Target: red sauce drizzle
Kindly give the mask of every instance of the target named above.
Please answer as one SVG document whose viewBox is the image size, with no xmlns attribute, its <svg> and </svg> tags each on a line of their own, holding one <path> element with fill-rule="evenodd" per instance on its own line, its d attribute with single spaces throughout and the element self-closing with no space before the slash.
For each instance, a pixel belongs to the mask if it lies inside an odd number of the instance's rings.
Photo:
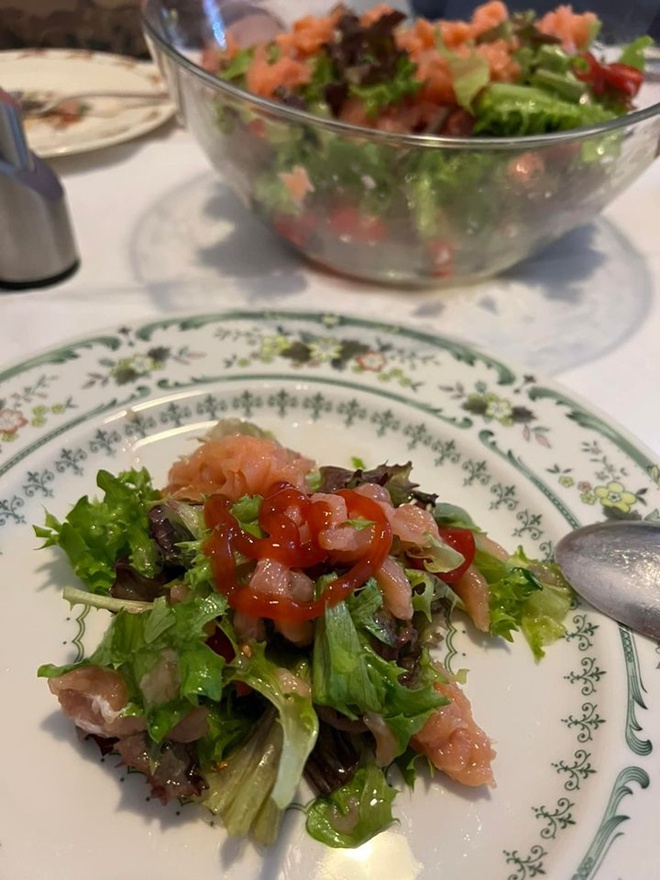
<svg viewBox="0 0 660 880">
<path fill-rule="evenodd" d="M 318 618 L 327 607 L 332 607 L 363 585 L 382 565 L 391 547 L 392 532 L 384 511 L 375 501 L 352 490 L 341 490 L 337 492 L 346 502 L 349 518 L 361 518 L 370 522 L 371 536 L 364 553 L 346 572 L 331 582 L 318 598 L 310 602 L 299 602 L 288 596 L 272 596 L 254 592 L 249 586 L 239 584 L 235 553 L 252 560 L 273 559 L 291 568 L 304 569 L 328 561 L 328 553 L 318 543 L 319 533 L 331 523 L 330 507 L 321 500 L 313 502 L 309 496 L 286 483 L 276 483 L 265 496 L 259 513 L 259 524 L 266 536 L 259 538 L 245 532 L 231 512 L 232 502 L 222 495 L 214 495 L 207 499 L 204 509 L 205 521 L 211 532 L 203 548 L 211 561 L 216 589 L 227 597 L 232 608 L 253 616 L 288 622 L 301 622 Z"/>
</svg>

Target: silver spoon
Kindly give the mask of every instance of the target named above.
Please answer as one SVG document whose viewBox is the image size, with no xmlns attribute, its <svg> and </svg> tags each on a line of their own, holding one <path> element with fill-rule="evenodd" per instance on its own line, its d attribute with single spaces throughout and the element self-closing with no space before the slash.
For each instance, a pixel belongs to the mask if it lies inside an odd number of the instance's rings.
<svg viewBox="0 0 660 880">
<path fill-rule="evenodd" d="M 607 615 L 640 633 L 660 642 L 660 524 L 641 521 L 611 521 L 579 528 L 563 537 L 555 547 L 555 558 L 564 576 L 578 594 Z"/>
</svg>

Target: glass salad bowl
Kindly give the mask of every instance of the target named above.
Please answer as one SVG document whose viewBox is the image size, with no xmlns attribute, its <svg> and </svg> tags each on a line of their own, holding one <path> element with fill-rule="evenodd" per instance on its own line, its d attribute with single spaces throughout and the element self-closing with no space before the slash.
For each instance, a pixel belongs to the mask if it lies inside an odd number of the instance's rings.
<svg viewBox="0 0 660 880">
<path fill-rule="evenodd" d="M 445 117 L 438 132 L 412 133 L 378 129 L 327 114 L 318 115 L 296 99 L 278 100 L 247 91 L 241 71 L 231 80 L 219 78 L 209 61 L 228 44 L 242 48 L 270 40 L 304 14 L 327 14 L 335 5 L 334 0 L 311 0 L 303 6 L 286 0 L 142 0 L 143 23 L 149 46 L 177 103 L 181 119 L 234 191 L 273 231 L 310 260 L 336 272 L 368 280 L 403 285 L 457 285 L 493 275 L 520 262 L 578 226 L 590 221 L 654 161 L 660 142 L 660 82 L 651 72 L 634 99 L 634 109 L 613 118 L 579 120 L 576 128 L 549 133 L 533 123 L 524 134 L 453 130 Z M 616 34 L 616 22 L 606 21 L 601 35 L 625 41 L 632 37 L 629 17 L 618 16 L 629 32 Z M 604 46 L 601 58 L 617 60 L 616 50 Z M 350 7 L 360 15 L 373 4 L 358 2 Z M 412 15 L 400 0 L 391 4 Z M 426 15 L 435 0 L 423 0 Z M 547 48 L 549 59 L 557 44 L 550 42 Z"/>
</svg>

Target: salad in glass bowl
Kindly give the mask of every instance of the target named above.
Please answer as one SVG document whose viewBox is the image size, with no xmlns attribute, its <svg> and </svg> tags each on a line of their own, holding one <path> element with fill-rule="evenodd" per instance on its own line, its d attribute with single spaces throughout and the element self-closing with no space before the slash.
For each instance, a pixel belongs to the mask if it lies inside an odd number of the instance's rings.
<svg viewBox="0 0 660 880">
<path fill-rule="evenodd" d="M 518 632 L 530 645 L 530 662 L 543 656 L 545 647 L 565 634 L 564 623 L 573 595 L 554 563 L 528 559 L 520 548 L 511 554 L 489 538 L 465 511 L 420 488 L 411 478 L 411 464 L 344 467 L 321 465 L 287 448 L 249 422 L 220 421 L 193 453 L 172 464 L 166 486 L 157 490 L 146 470 L 98 474 L 99 499 L 81 498 L 61 522 L 51 514 L 35 530 L 47 545 L 62 548 L 82 586 L 64 588 L 65 600 L 110 612 L 110 622 L 97 648 L 70 666 L 43 665 L 39 671 L 82 737 L 93 737 L 104 754 L 116 753 L 126 767 L 144 774 L 153 796 L 165 803 L 178 799 L 203 803 L 230 832 L 268 845 L 276 839 L 283 812 L 307 790 L 306 828 L 314 838 L 332 847 L 358 846 L 392 824 L 396 785 L 411 785 L 424 765 L 459 784 L 472 787 L 493 785 L 495 752 L 487 734 L 478 725 L 459 681 L 433 655 L 451 616 L 461 612 L 482 638 L 511 641 Z"/>
<path fill-rule="evenodd" d="M 212 160 L 248 206 L 281 237 L 318 264 L 365 279 L 418 284 L 456 284 L 492 274 L 509 267 L 583 222 L 589 221 L 654 160 L 660 134 L 660 97 L 644 79 L 645 55 L 653 41 L 644 35 L 622 47 L 603 49 L 596 43 L 601 23 L 594 13 L 576 13 L 567 5 L 542 15 L 510 12 L 501 0 L 488 1 L 466 21 L 408 20 L 402 12 L 381 3 L 358 13 L 343 5 L 283 23 L 268 4 L 219 3 L 215 20 L 192 20 L 179 12 L 177 0 L 144 0 L 145 33 L 179 101 L 182 116 Z"/>
</svg>

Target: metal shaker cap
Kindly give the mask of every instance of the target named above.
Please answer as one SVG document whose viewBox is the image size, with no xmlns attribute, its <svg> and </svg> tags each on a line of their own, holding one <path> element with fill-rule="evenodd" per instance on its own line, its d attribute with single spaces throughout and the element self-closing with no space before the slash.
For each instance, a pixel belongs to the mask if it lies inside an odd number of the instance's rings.
<svg viewBox="0 0 660 880">
<path fill-rule="evenodd" d="M 11 289 L 27 289 L 56 283 L 74 272 L 80 262 L 64 191 L 60 181 L 52 169 L 28 148 L 18 103 L 7 93 L 0 89 L 0 287 Z"/>
</svg>

